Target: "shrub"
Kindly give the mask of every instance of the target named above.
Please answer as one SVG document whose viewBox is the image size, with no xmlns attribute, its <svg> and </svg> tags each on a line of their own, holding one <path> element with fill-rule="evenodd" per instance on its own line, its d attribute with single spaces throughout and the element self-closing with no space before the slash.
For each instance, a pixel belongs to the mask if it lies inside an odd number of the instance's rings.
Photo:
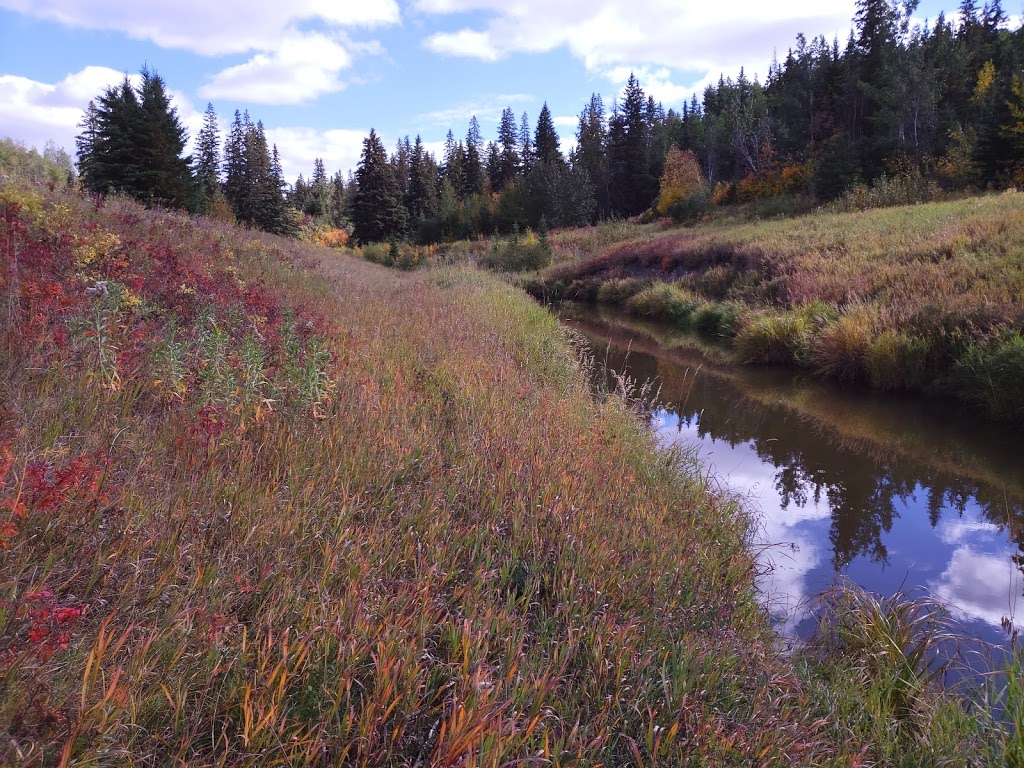
<svg viewBox="0 0 1024 768">
<path fill-rule="evenodd" d="M 673 145 L 666 154 L 664 170 L 660 182 L 660 192 L 655 208 L 656 212 L 661 215 L 671 215 L 673 219 L 680 220 L 675 213 L 680 204 L 697 196 L 707 199 L 710 205 L 710 194 L 698 161 L 693 152 L 689 150 L 684 151 Z"/>
<path fill-rule="evenodd" d="M 539 237 L 529 229 L 524 237 L 514 234 L 509 239 L 495 239 L 490 249 L 484 253 L 480 261 L 487 268 L 503 272 L 522 272 L 542 269 L 551 263 L 552 250 L 546 237 Z"/>
<path fill-rule="evenodd" d="M 709 209 L 711 204 L 711 197 L 709 191 L 704 188 L 674 202 L 668 209 L 668 213 L 674 221 L 682 223 L 695 221 Z"/>
<path fill-rule="evenodd" d="M 633 314 L 669 321 L 685 326 L 698 305 L 697 299 L 689 292 L 667 283 L 658 282 L 627 299 L 625 307 Z"/>
</svg>

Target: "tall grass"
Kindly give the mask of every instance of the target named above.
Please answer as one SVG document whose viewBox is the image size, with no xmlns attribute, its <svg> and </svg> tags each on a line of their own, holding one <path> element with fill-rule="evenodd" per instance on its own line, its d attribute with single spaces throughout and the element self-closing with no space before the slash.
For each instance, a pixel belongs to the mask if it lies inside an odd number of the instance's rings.
<svg viewBox="0 0 1024 768">
<path fill-rule="evenodd" d="M 595 402 L 566 336 L 553 317 L 504 282 L 469 269 L 394 273 L 352 255 L 106 199 L 7 183 L 0 190 L 0 247 L 5 267 L 0 318 L 0 765 L 108 765 L 730 765 L 841 762 L 860 748 L 827 739 L 786 659 L 779 656 L 753 592 L 748 520 L 733 503 L 714 494 L 686 456 L 662 453 L 620 397 Z"/>
</svg>

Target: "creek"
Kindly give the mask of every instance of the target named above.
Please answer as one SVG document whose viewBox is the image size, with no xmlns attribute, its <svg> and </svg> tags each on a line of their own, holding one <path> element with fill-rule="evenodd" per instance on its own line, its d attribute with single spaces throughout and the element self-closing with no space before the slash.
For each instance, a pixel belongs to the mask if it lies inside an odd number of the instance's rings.
<svg viewBox="0 0 1024 768">
<path fill-rule="evenodd" d="M 815 597 L 847 579 L 877 594 L 930 595 L 945 604 L 965 636 L 999 648 L 1007 645 L 1007 629 L 1024 609 L 1024 443 L 1018 430 L 963 413 L 958 404 L 908 395 L 869 392 L 835 386 L 789 370 L 739 366 L 684 332 L 593 306 L 564 305 L 561 321 L 589 339 L 600 378 L 622 373 L 638 384 L 650 380 L 659 392 L 651 419 L 661 444 L 693 452 L 726 492 L 739 495 L 759 520 L 756 549 L 761 571 L 757 586 L 780 633 L 795 640 L 808 637 L 816 627 Z"/>
</svg>

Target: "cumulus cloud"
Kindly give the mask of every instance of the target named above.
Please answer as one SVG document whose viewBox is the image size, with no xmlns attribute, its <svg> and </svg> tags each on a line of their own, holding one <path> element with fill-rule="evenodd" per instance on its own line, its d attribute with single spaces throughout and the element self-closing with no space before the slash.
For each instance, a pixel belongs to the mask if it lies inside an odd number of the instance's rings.
<svg viewBox="0 0 1024 768">
<path fill-rule="evenodd" d="M 0 0 L 0 7 L 38 18 L 76 27 L 117 31 L 137 39 L 148 40 L 162 47 L 182 49 L 208 56 L 274 50 L 284 35 L 308 24 L 320 24 L 332 28 L 370 27 L 398 23 L 401 14 L 395 0 L 260 0 L 180 0 L 174 3 L 141 3 L 128 0 Z"/>
<path fill-rule="evenodd" d="M 267 104 L 297 104 L 313 99 L 324 94 L 340 90 L 346 86 L 339 78 L 339 72 L 351 66 L 352 56 L 340 42 L 322 34 L 293 35 L 283 40 L 274 52 L 257 54 L 245 63 L 230 67 L 216 74 L 198 91 L 201 97 L 211 99 L 220 98 Z"/>
<path fill-rule="evenodd" d="M 167 48 L 180 49 L 206 56 L 252 54 L 248 61 L 228 67 L 212 76 L 200 91 L 204 98 L 222 97 L 266 104 L 296 104 L 345 88 L 339 73 L 352 66 L 355 55 L 379 52 L 380 44 L 374 41 L 352 41 L 347 30 L 399 23 L 400 15 L 396 0 L 295 0 L 291 2 L 225 0 L 218 2 L 183 0 L 174 4 L 128 2 L 124 0 L 0 0 L 0 6 L 34 17 L 80 28 L 111 30 Z"/>
<path fill-rule="evenodd" d="M 1016 598 L 1021 592 L 1021 574 L 1007 554 L 990 554 L 977 551 L 968 545 L 955 550 L 948 565 L 936 582 L 928 585 L 933 594 L 950 605 L 953 614 L 962 619 L 983 621 L 993 626 L 999 626 L 1004 616 L 1014 618 L 1017 610 Z"/>
<path fill-rule="evenodd" d="M 717 79 L 718 73 L 734 74 L 743 65 L 764 76 L 774 51 L 786 51 L 799 32 L 833 34 L 848 29 L 854 8 L 850 0 L 797 0 L 783 4 L 767 4 L 754 0 L 739 0 L 735 3 L 714 5 L 686 0 L 570 0 L 561 3 L 533 0 L 508 3 L 504 0 L 415 0 L 416 10 L 429 14 L 482 13 L 489 17 L 482 27 L 437 33 L 427 38 L 424 45 L 435 52 L 492 61 L 517 52 L 550 51 L 564 46 L 589 69 L 617 81 L 621 67 L 644 68 L 665 101 L 678 101 L 698 83 Z M 669 75 L 673 72 L 699 73 L 684 84 L 673 83 Z"/>
<path fill-rule="evenodd" d="M 283 173 L 287 181 L 293 183 L 299 174 L 309 177 L 313 169 L 315 158 L 322 158 L 329 173 L 339 170 L 344 174 L 355 169 L 361 155 L 363 139 L 368 135 L 369 130 L 337 129 L 322 131 L 306 127 L 279 127 L 266 127 L 268 142 L 278 146 Z"/>
<path fill-rule="evenodd" d="M 85 105 L 108 87 L 117 85 L 124 80 L 125 74 L 109 68 L 91 66 L 74 73 L 55 83 L 45 83 L 14 75 L 0 75 L 0 125 L 4 125 L 4 133 L 17 137 L 28 146 L 34 146 L 40 149 L 51 140 L 73 154 L 76 126 L 81 120 Z"/>
</svg>

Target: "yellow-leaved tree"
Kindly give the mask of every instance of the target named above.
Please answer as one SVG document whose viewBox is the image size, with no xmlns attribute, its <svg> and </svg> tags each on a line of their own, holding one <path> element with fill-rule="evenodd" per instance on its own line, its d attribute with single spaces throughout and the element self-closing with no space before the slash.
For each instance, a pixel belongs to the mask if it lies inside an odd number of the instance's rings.
<svg viewBox="0 0 1024 768">
<path fill-rule="evenodd" d="M 655 208 L 658 215 L 669 215 L 677 205 L 699 194 L 707 194 L 707 185 L 696 157 L 692 151 L 672 146 L 666 155 L 664 169 L 660 182 L 660 192 Z"/>
</svg>

